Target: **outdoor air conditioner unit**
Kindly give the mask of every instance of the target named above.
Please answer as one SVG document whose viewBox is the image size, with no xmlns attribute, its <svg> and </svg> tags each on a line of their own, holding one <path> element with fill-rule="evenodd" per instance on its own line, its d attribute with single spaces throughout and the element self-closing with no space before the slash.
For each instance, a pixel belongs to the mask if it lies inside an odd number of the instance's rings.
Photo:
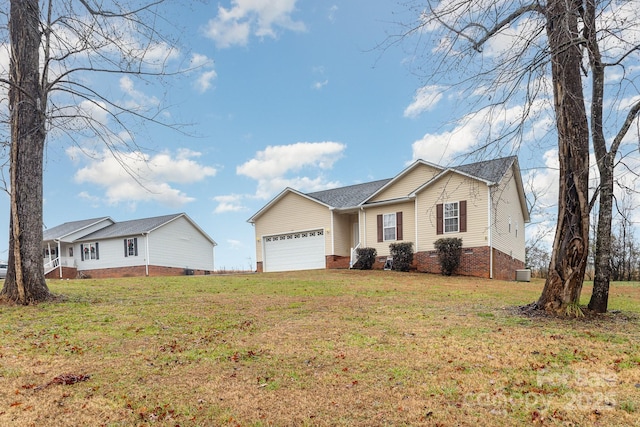
<svg viewBox="0 0 640 427">
<path fill-rule="evenodd" d="M 530 282 L 531 280 L 531 270 L 529 269 L 523 269 L 519 270 L 516 270 L 516 281 L 523 282 Z"/>
</svg>

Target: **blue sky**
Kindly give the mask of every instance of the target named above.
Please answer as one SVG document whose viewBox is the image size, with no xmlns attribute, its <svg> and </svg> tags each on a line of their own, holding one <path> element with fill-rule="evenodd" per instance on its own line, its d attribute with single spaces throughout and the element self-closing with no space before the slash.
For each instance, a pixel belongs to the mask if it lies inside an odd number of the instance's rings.
<svg viewBox="0 0 640 427">
<path fill-rule="evenodd" d="M 45 158 L 44 221 L 47 228 L 78 219 L 109 216 L 118 221 L 186 211 L 218 244 L 215 251 L 215 269 L 255 269 L 255 235 L 247 219 L 287 186 L 305 192 L 393 177 L 418 157 L 442 165 L 483 159 L 459 157 L 482 140 L 487 120 L 483 115 L 469 116 L 459 124 L 452 120 L 464 116 L 464 100 L 434 84 L 426 84 L 415 72 L 410 44 L 379 49 L 387 34 L 399 32 L 399 24 L 414 18 L 395 2 L 355 0 L 317 1 L 289 0 L 224 0 L 214 2 L 176 2 L 163 10 L 180 31 L 178 49 L 169 56 L 174 62 L 201 66 L 196 70 L 168 80 L 168 87 L 125 77 L 96 78 L 89 84 L 133 105 L 165 105 L 163 112 L 170 122 L 189 124 L 180 132 L 148 124 L 138 124 L 130 128 L 141 151 L 115 161 L 98 142 L 77 139 L 82 150 L 54 131 L 50 134 Z M 536 146 L 518 153 L 525 178 L 543 191 L 544 204 L 555 205 L 556 190 L 554 140 L 547 137 L 552 123 L 542 114 L 528 138 L 537 140 Z M 7 258 L 9 199 L 5 193 L 0 199 L 0 258 Z M 122 170 L 121 163 L 136 172 L 137 180 Z M 0 64 L 5 71 L 8 63 L 4 52 Z M 516 151 L 512 146 L 500 153 L 508 156 Z M 527 176 L 535 169 L 535 178 Z"/>
</svg>

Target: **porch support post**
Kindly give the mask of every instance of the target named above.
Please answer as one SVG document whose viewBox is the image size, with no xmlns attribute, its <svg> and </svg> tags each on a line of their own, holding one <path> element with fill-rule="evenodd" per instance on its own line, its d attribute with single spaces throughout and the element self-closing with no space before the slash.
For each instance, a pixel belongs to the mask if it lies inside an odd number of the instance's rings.
<svg viewBox="0 0 640 427">
<path fill-rule="evenodd" d="M 419 236 L 418 215 L 418 197 L 417 195 L 415 196 L 414 209 L 415 239 L 415 253 L 419 252 Z"/>
<path fill-rule="evenodd" d="M 492 230 L 493 230 L 492 226 L 493 222 L 492 215 L 492 200 L 491 187 L 488 187 L 487 192 L 488 190 L 488 234 L 487 239 L 488 237 L 489 255 L 489 278 L 493 280 L 493 260 L 494 262 L 493 255 Z"/>
<path fill-rule="evenodd" d="M 62 279 L 63 275 L 62 265 L 61 260 L 61 244 L 59 240 L 57 240 L 57 255 L 59 271 L 59 278 Z"/>
<path fill-rule="evenodd" d="M 330 229 L 331 249 L 331 256 L 335 255 L 335 246 L 334 237 L 335 233 L 334 220 L 334 216 L 335 212 L 333 208 L 330 209 L 331 214 L 330 221 Z"/>
<path fill-rule="evenodd" d="M 367 235 L 366 230 L 367 232 L 366 223 L 366 213 L 363 206 L 360 207 L 359 216 L 359 225 L 361 228 L 361 235 L 360 240 L 363 244 L 362 247 L 367 247 L 366 236 Z"/>
</svg>

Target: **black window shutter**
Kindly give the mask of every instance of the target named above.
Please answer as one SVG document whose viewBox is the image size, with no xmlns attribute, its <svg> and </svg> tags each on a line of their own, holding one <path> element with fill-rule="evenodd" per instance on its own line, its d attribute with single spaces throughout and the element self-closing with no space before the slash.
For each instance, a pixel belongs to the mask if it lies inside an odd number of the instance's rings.
<svg viewBox="0 0 640 427">
<path fill-rule="evenodd" d="M 397 212 L 396 215 L 396 236 L 397 240 L 403 240 L 403 213 L 401 212 Z"/>
<path fill-rule="evenodd" d="M 81 261 L 84 261 L 84 248 L 83 244 L 80 244 Z"/>
<path fill-rule="evenodd" d="M 127 240 L 125 237 L 124 242 L 124 256 L 127 257 L 128 257 L 128 251 Z"/>
<path fill-rule="evenodd" d="M 97 241 L 95 244 L 96 260 L 100 259 L 99 258 L 99 245 Z"/>
<path fill-rule="evenodd" d="M 443 224 L 444 220 L 443 213 L 443 204 L 437 204 L 436 207 L 436 230 L 438 235 L 443 234 Z"/>
<path fill-rule="evenodd" d="M 380 215 L 377 215 L 377 240 L 378 242 L 382 242 L 383 240 L 383 217 L 380 213 Z"/>
<path fill-rule="evenodd" d="M 138 249 L 137 242 L 137 238 L 134 238 L 134 252 L 135 256 L 138 256 Z"/>
<path fill-rule="evenodd" d="M 459 202 L 460 216 L 460 232 L 466 232 L 467 230 L 467 205 L 466 200 L 464 200 Z"/>
</svg>

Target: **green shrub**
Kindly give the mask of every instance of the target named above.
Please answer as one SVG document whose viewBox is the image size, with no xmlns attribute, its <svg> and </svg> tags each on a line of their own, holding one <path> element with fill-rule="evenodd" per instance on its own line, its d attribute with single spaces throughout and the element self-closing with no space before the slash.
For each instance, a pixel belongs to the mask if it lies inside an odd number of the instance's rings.
<svg viewBox="0 0 640 427">
<path fill-rule="evenodd" d="M 371 270 L 375 261 L 376 256 L 377 252 L 375 248 L 368 248 L 358 248 L 356 252 L 358 257 L 356 262 L 352 268 L 356 269 L 367 270 Z"/>
<path fill-rule="evenodd" d="M 434 245 L 437 251 L 438 257 L 440 263 L 442 275 L 449 276 L 456 270 L 460 263 L 462 248 L 462 238 L 441 238 L 434 242 Z"/>
<path fill-rule="evenodd" d="M 393 243 L 389 245 L 390 250 L 390 254 L 393 259 L 392 269 L 396 271 L 403 271 L 405 272 L 409 270 L 413 261 L 413 244 L 410 242 L 404 242 L 400 243 Z"/>
</svg>

